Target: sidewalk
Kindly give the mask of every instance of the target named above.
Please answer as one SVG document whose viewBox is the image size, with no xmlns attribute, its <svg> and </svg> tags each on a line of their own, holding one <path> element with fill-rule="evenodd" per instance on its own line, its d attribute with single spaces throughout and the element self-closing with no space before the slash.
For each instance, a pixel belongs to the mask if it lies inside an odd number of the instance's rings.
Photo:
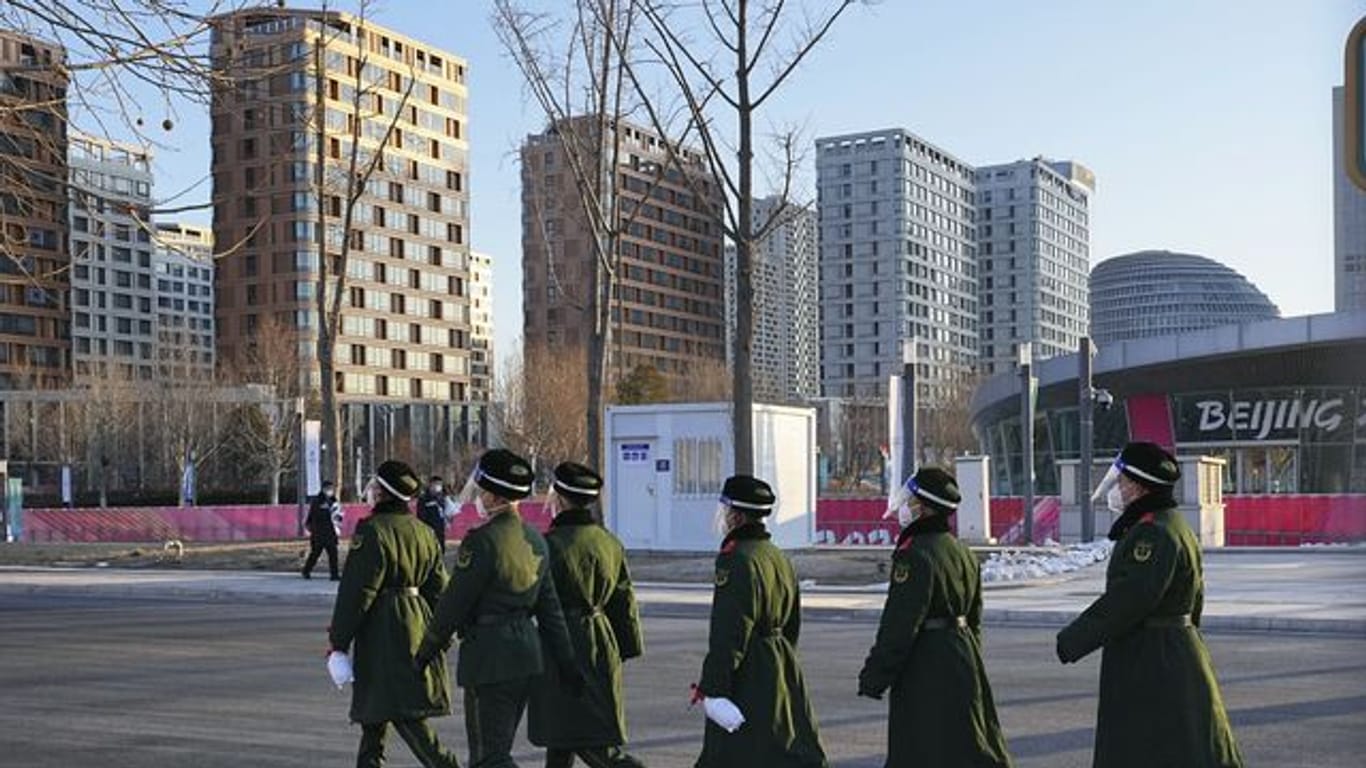
<svg viewBox="0 0 1366 768">
<path fill-rule="evenodd" d="M 1366 557 L 1358 553 L 1282 550 L 1261 552 L 1239 551 L 1205 553 L 1207 587 L 1203 627 L 1210 630 L 1306 632 L 1366 637 Z M 324 579 L 304 580 L 294 574 L 260 572 L 28 568 L 0 568 L 0 593 L 123 598 L 247 601 L 261 600 L 331 605 L 336 585 Z M 984 597 L 984 620 L 990 625 L 1019 624 L 1059 626 L 1068 621 L 1103 591 L 1105 563 L 1100 563 L 1056 579 L 987 584 Z M 814 620 L 876 621 L 882 608 L 885 584 L 839 587 L 808 584 L 803 587 L 803 614 Z M 700 617 L 709 613 L 711 585 L 644 582 L 636 584 L 638 601 L 646 615 Z"/>
</svg>

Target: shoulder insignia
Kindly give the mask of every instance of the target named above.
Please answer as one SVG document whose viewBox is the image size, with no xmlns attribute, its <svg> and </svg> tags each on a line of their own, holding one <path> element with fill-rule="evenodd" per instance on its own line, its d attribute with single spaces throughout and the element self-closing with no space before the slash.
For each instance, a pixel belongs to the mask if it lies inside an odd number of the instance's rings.
<svg viewBox="0 0 1366 768">
<path fill-rule="evenodd" d="M 911 567 L 909 563 L 896 563 L 893 570 L 892 579 L 895 584 L 900 584 L 909 580 L 911 573 Z"/>
<path fill-rule="evenodd" d="M 1153 523 L 1155 519 L 1155 512 L 1147 512 L 1142 515 L 1139 520 L 1140 523 Z"/>
<path fill-rule="evenodd" d="M 466 569 L 472 564 L 473 556 L 472 552 L 463 546 L 458 549 L 455 564 L 458 569 Z"/>
<path fill-rule="evenodd" d="M 1145 541 L 1140 541 L 1135 544 L 1133 551 L 1133 559 L 1137 562 L 1143 563 L 1148 561 L 1151 557 L 1153 553 L 1153 546 L 1151 542 Z"/>
<path fill-rule="evenodd" d="M 737 540 L 731 539 L 723 544 L 720 550 L 721 554 L 728 554 L 734 551 L 737 545 Z"/>
<path fill-rule="evenodd" d="M 730 573 L 729 569 L 725 568 L 717 568 L 715 574 L 715 585 L 718 587 L 723 587 L 728 584 Z"/>
</svg>

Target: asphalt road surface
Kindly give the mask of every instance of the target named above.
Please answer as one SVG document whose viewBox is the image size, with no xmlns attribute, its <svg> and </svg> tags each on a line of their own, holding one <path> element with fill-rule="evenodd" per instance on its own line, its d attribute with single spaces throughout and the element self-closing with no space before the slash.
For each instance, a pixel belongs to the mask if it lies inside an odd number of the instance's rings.
<svg viewBox="0 0 1366 768">
<path fill-rule="evenodd" d="M 288 605 L 54 598 L 32 595 L 0 595 L 0 765 L 33 768 L 198 766 L 202 767 L 352 765 L 359 731 L 346 720 L 348 697 L 332 688 L 323 669 L 326 608 Z M 1366 640 L 1345 637 L 1261 634 L 1211 634 L 1208 638 L 1238 738 L 1249 766 L 1362 766 L 1366 759 Z M 987 661 L 1001 717 L 1018 767 L 1061 768 L 1089 766 L 1099 657 L 1065 668 L 1053 659 L 1053 628 L 988 628 Z M 646 621 L 646 657 L 627 666 L 628 709 L 634 753 L 652 767 L 691 766 L 700 745 L 701 713 L 686 708 L 687 686 L 697 675 L 707 627 L 703 619 L 653 618 Z M 854 697 L 856 675 L 875 628 L 871 623 L 806 622 L 800 649 L 832 766 L 882 766 L 886 705 Z M 434 721 L 441 736 L 466 761 L 459 707 L 454 716 Z M 390 766 L 417 766 L 397 737 L 392 739 Z M 540 752 L 521 740 L 517 757 L 524 766 L 540 765 Z"/>
</svg>

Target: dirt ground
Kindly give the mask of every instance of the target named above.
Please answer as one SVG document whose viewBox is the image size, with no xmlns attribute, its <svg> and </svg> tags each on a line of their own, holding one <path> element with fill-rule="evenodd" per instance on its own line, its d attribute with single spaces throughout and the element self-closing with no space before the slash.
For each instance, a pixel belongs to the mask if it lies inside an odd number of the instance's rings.
<svg viewBox="0 0 1366 768">
<path fill-rule="evenodd" d="M 186 543 L 182 552 L 178 553 L 162 544 L 0 544 L 0 566 L 28 566 L 139 568 L 183 568 L 189 570 L 252 570 L 278 572 L 291 572 L 299 570 L 307 553 L 307 541 L 292 541 L 236 543 Z M 865 585 L 886 580 L 889 548 L 871 549 L 821 549 L 791 552 L 791 556 L 800 578 L 833 585 Z M 695 554 L 632 552 L 629 561 L 635 581 L 710 582 L 713 576 L 713 555 L 708 553 Z M 452 544 L 447 555 L 447 566 L 453 565 L 455 548 Z M 325 556 L 314 573 L 326 575 Z M 344 560 L 346 547 L 344 541 L 341 548 Z"/>
</svg>

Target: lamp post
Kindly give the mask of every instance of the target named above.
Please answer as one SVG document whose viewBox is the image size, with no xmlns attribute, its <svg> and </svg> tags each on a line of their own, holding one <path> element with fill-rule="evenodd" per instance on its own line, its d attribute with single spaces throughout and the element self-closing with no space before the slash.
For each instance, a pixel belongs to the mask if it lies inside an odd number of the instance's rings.
<svg viewBox="0 0 1366 768">
<path fill-rule="evenodd" d="M 1018 354 L 1021 382 L 1021 421 L 1023 493 L 1022 503 L 1023 515 L 1023 531 L 1026 544 L 1033 544 L 1034 476 L 1034 395 L 1036 381 L 1032 373 L 1032 348 L 1030 342 L 1023 342 L 1018 349 Z"/>
<path fill-rule="evenodd" d="M 1092 467 L 1094 460 L 1094 409 L 1097 405 L 1107 410 L 1113 402 L 1113 396 L 1106 390 L 1093 387 L 1093 349 L 1090 337 L 1083 336 L 1079 341 L 1078 360 L 1078 406 L 1080 433 L 1079 438 L 1080 457 L 1077 475 L 1077 496 L 1082 517 L 1081 527 L 1082 541 L 1091 542 L 1095 537 L 1094 515 L 1091 497 L 1092 491 Z"/>
<path fill-rule="evenodd" d="M 295 401 L 296 441 L 297 445 L 296 456 L 296 506 L 297 528 L 296 535 L 302 537 L 305 529 L 306 503 L 306 475 L 307 471 L 305 401 L 304 397 L 297 397 Z"/>
<path fill-rule="evenodd" d="M 901 397 L 902 443 L 900 476 L 894 485 L 899 486 L 914 473 L 918 448 L 916 397 L 916 376 L 917 348 L 915 336 L 903 341 L 902 357 L 903 361 L 902 390 Z"/>
</svg>

